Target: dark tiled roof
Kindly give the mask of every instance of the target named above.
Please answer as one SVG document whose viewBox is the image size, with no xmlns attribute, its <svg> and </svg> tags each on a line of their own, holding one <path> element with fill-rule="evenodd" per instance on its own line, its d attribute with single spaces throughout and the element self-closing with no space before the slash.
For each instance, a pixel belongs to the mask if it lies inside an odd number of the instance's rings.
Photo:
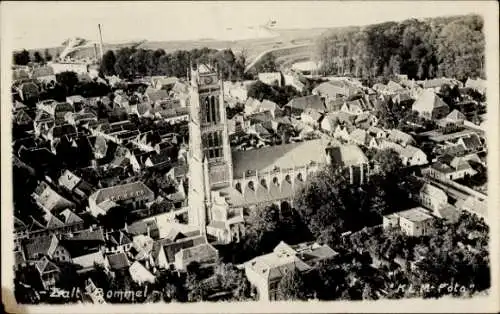
<svg viewBox="0 0 500 314">
<path fill-rule="evenodd" d="M 319 111 L 324 111 L 325 107 L 323 102 L 319 96 L 315 95 L 309 95 L 311 96 L 307 96 L 295 98 L 290 101 L 286 106 L 289 107 L 294 110 L 305 110 L 306 108 L 310 108 L 315 109 Z"/>
<path fill-rule="evenodd" d="M 480 140 L 478 136 L 475 134 L 471 134 L 470 136 L 464 137 L 462 139 L 467 149 L 473 150 L 478 149 L 480 149 L 482 145 Z"/>
<path fill-rule="evenodd" d="M 64 124 L 66 125 L 58 125 L 53 127 L 52 133 L 54 138 L 58 138 L 63 136 L 76 133 L 76 128 L 72 125 L 68 124 Z"/>
<path fill-rule="evenodd" d="M 111 269 L 114 270 L 118 270 L 122 269 L 127 268 L 131 265 L 125 253 L 115 253 L 117 254 L 112 254 L 107 256 L 108 261 Z"/>
<path fill-rule="evenodd" d="M 195 260 L 201 263 L 205 262 L 212 261 L 218 257 L 218 251 L 213 246 L 208 243 L 204 243 L 199 245 L 182 249 L 180 254 L 183 260 L 187 259 L 188 260 Z"/>
<path fill-rule="evenodd" d="M 71 225 L 81 223 L 84 221 L 77 215 L 69 209 L 67 209 L 60 213 L 61 218 L 65 225 Z"/>
<path fill-rule="evenodd" d="M 102 230 L 100 229 L 98 230 L 86 230 L 75 233 L 70 236 L 68 235 L 64 235 L 63 239 L 65 240 L 72 241 L 93 241 L 100 242 L 104 243 L 105 241 L 104 235 Z"/>
<path fill-rule="evenodd" d="M 159 237 L 159 230 L 158 226 L 154 220 L 152 221 L 139 221 L 132 224 L 127 227 L 127 232 L 131 235 L 135 236 L 136 235 L 146 235 L 149 227 L 150 237 L 154 239 L 158 239 Z"/>
<path fill-rule="evenodd" d="M 24 249 L 25 251 L 25 255 L 27 259 L 34 259 L 38 254 L 47 255 L 52 255 L 57 246 L 59 242 L 55 235 L 48 235 L 50 236 L 45 236 L 33 238 L 27 240 L 23 242 Z"/>
<path fill-rule="evenodd" d="M 245 151 L 233 151 L 233 169 L 235 177 L 239 178 L 249 171 L 253 172 L 256 170 L 260 172 L 267 171 L 271 171 L 277 167 L 287 169 L 297 167 L 302 167 L 308 165 L 312 162 L 323 163 L 326 161 L 326 151 L 325 153 L 326 144 L 321 140 L 311 140 L 302 142 L 271 146 Z"/>
<path fill-rule="evenodd" d="M 166 99 L 168 98 L 168 94 L 167 91 L 163 90 L 160 90 L 152 88 L 148 88 L 145 92 L 145 94 L 149 99 L 151 102 L 155 102 L 161 100 Z"/>
<path fill-rule="evenodd" d="M 332 160 L 332 163 L 337 163 L 343 166 L 347 166 L 363 164 L 368 162 L 367 158 L 362 151 L 357 145 L 349 144 L 351 145 L 343 145 L 326 148 Z"/>
<path fill-rule="evenodd" d="M 202 244 L 206 243 L 206 239 L 202 236 L 198 236 L 196 237 L 180 239 L 179 241 L 166 244 L 164 246 L 166 257 L 169 263 L 173 263 L 175 260 L 175 254 L 182 250 L 183 249 L 188 248 Z"/>
<path fill-rule="evenodd" d="M 126 197 L 132 198 L 136 197 L 136 194 L 141 192 L 145 195 L 154 194 L 143 182 L 138 181 L 135 182 L 119 185 L 101 189 L 97 191 L 89 197 L 94 199 L 97 204 L 110 199 L 112 197 L 118 196 L 118 195 Z"/>
</svg>

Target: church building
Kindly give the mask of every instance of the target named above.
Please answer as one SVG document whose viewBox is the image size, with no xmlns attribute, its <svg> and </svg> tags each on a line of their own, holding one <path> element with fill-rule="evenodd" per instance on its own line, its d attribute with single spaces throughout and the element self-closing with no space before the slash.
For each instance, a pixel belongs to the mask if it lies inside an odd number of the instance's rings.
<svg viewBox="0 0 500 314">
<path fill-rule="evenodd" d="M 243 210 L 274 203 L 280 205 L 286 201 L 290 206 L 295 191 L 302 187 L 306 179 L 328 162 L 326 150 L 327 142 L 323 139 L 266 147 L 244 151 L 231 151 L 229 139 L 222 80 L 218 77 L 217 71 L 206 65 L 202 64 L 190 70 L 190 81 L 187 100 L 189 109 L 189 124 L 188 179 L 189 183 L 188 198 L 188 219 L 190 225 L 198 226 L 202 232 L 216 237 L 220 243 L 237 242 L 244 233 Z"/>
</svg>

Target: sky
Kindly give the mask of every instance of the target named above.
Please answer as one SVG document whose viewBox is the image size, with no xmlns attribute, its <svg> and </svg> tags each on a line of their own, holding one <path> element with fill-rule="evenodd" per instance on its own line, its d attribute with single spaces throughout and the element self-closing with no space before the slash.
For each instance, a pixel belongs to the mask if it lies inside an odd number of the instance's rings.
<svg viewBox="0 0 500 314">
<path fill-rule="evenodd" d="M 6 2 L 2 3 L 2 32 L 14 49 L 25 48 L 29 49 L 59 46 L 66 39 L 72 37 L 80 37 L 91 40 L 98 40 L 97 23 L 102 24 L 104 43 L 114 43 L 142 39 L 151 41 L 186 40 L 206 38 L 219 39 L 238 39 L 238 31 L 251 26 L 263 25 L 270 20 L 277 21 L 276 28 L 298 28 L 331 27 L 355 25 L 365 25 L 387 21 L 396 21 L 413 18 L 479 13 L 482 7 L 473 2 L 451 1 L 419 2 L 415 1 L 394 2 L 390 1 L 375 2 L 371 1 L 307 1 L 233 2 L 227 1 L 211 2 L 73 2 Z M 227 28 L 233 28 L 232 33 L 227 32 Z"/>
</svg>

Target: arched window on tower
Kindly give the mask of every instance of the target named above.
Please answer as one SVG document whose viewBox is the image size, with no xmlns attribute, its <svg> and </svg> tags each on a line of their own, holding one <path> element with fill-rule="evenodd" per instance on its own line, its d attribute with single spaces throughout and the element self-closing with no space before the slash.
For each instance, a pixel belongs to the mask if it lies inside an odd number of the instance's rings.
<svg viewBox="0 0 500 314">
<path fill-rule="evenodd" d="M 207 97 L 203 97 L 202 104 L 203 102 L 203 108 L 204 122 L 210 123 L 211 121 L 210 111 L 210 107 L 209 98 Z"/>
<path fill-rule="evenodd" d="M 210 106 L 211 122 L 216 123 L 217 123 L 217 113 L 215 96 L 211 95 L 213 96 L 210 96 Z"/>
</svg>

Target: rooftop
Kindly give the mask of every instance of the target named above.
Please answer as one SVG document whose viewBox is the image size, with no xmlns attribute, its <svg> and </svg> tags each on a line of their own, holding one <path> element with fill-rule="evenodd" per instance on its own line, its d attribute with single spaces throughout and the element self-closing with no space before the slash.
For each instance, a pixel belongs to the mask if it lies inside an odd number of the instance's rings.
<svg viewBox="0 0 500 314">
<path fill-rule="evenodd" d="M 266 172 L 275 170 L 276 168 L 289 169 L 296 167 L 303 167 L 314 163 L 323 164 L 326 160 L 326 143 L 320 139 L 314 140 L 266 147 L 244 151 L 233 151 L 232 155 L 233 159 L 233 171 L 235 178 L 240 178 L 249 172 Z"/>
<path fill-rule="evenodd" d="M 413 222 L 419 222 L 429 220 L 434 218 L 427 210 L 421 207 L 416 207 L 411 209 L 395 213 L 399 216 Z"/>
<path fill-rule="evenodd" d="M 442 107 L 448 107 L 448 105 L 438 96 L 437 96 L 433 90 L 427 89 L 422 92 L 418 97 L 414 103 L 412 108 L 415 110 L 424 110 L 429 111 Z"/>
<path fill-rule="evenodd" d="M 139 181 L 130 183 L 101 189 L 92 194 L 89 198 L 93 199 L 98 205 L 106 200 L 115 199 L 117 200 L 120 199 L 124 200 L 142 196 L 145 195 L 150 195 L 154 193 L 143 183 Z"/>
<path fill-rule="evenodd" d="M 349 144 L 347 145 L 341 145 L 330 147 L 327 149 L 329 153 L 332 163 L 339 163 L 343 166 L 352 166 L 361 164 L 368 163 L 368 159 L 362 151 L 357 145 L 353 144 Z"/>
<path fill-rule="evenodd" d="M 309 95 L 311 96 L 307 96 L 295 98 L 290 101 L 286 106 L 291 108 L 292 110 L 295 109 L 302 110 L 302 111 L 308 108 L 314 109 L 320 111 L 325 111 L 325 106 L 320 96 L 316 95 Z"/>
<path fill-rule="evenodd" d="M 118 270 L 126 268 L 128 268 L 130 265 L 129 261 L 125 253 L 119 252 L 121 253 L 112 254 L 107 256 L 108 262 L 112 270 Z"/>
</svg>

